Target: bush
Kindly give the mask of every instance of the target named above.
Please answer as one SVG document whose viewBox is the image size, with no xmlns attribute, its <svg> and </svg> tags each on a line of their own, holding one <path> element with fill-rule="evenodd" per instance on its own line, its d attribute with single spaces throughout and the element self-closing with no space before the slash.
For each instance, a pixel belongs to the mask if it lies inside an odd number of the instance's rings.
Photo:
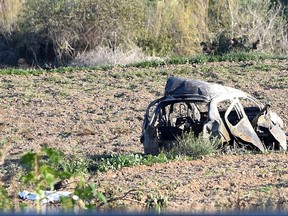
<svg viewBox="0 0 288 216">
<path fill-rule="evenodd" d="M 195 137 L 193 133 L 184 133 L 180 139 L 179 137 L 178 143 L 173 147 L 169 153 L 174 157 L 180 156 L 181 157 L 188 157 L 194 159 L 199 159 L 203 156 L 207 156 L 215 154 L 219 145 L 219 143 L 216 139 L 211 141 L 206 139 L 201 136 L 197 138 Z"/>
<path fill-rule="evenodd" d="M 189 56 L 201 53 L 200 43 L 204 41 L 210 42 L 219 36 L 221 32 L 226 32 L 226 38 L 248 38 L 247 45 L 259 41 L 257 49 L 263 52 L 280 54 L 288 52 L 287 25 L 287 16 L 285 12 L 286 8 L 275 0 L 253 0 L 249 1 L 227 0 L 186 1 L 170 0 L 110 0 L 104 1 L 98 0 L 3 0 L 0 3 L 0 62 L 7 59 L 15 64 L 19 58 L 26 58 L 27 62 L 37 64 L 41 66 L 49 66 L 65 65 L 76 57 L 83 63 L 87 57 L 90 65 L 99 63 L 90 61 L 94 54 L 108 51 L 108 55 L 112 52 L 117 59 L 112 58 L 111 62 L 127 62 L 126 55 L 122 55 L 139 48 L 151 56 Z M 218 38 L 218 42 L 223 41 Z M 129 64 L 131 59 L 129 55 Z"/>
<path fill-rule="evenodd" d="M 139 42 L 139 44 L 149 55 L 160 55 L 164 56 L 169 55 L 189 55 L 196 54 L 200 47 L 200 43 L 208 33 L 206 22 L 206 9 L 207 3 L 204 1 L 177 1 L 173 0 L 161 1 L 155 0 L 150 6 L 150 13 L 148 17 L 147 30 Z"/>
<path fill-rule="evenodd" d="M 226 31 L 226 36 L 232 39 L 242 37 L 244 33 L 247 39 L 246 43 L 250 44 L 259 40 L 259 45 L 257 46 L 257 50 L 268 53 L 274 53 L 279 54 L 288 52 L 287 25 L 287 21 L 285 20 L 284 13 L 285 9 L 279 4 L 272 4 L 270 0 L 257 0 L 247 1 L 227 0 L 215 1 L 211 0 L 210 3 L 208 13 L 209 21 L 208 25 L 211 33 L 210 40 L 215 37 L 221 32 Z"/>
<path fill-rule="evenodd" d="M 215 37 L 211 44 L 209 41 L 205 42 L 201 42 L 200 44 L 203 48 L 203 53 L 211 55 L 222 55 L 228 53 L 236 53 L 243 52 L 241 53 L 248 52 L 249 52 L 253 50 L 256 50 L 258 45 L 260 41 L 258 38 L 258 40 L 251 43 L 247 42 L 250 41 L 246 35 L 236 38 L 232 38 L 228 36 L 225 32 L 221 32 L 220 34 Z"/>
<path fill-rule="evenodd" d="M 78 54 L 92 49 L 98 46 L 107 46 L 113 49 L 120 46 L 127 47 L 131 44 L 134 38 L 142 31 L 143 25 L 143 3 L 139 0 L 121 0 L 117 1 L 111 0 L 104 1 L 98 0 L 27 0 L 22 14 L 21 27 L 22 36 L 21 45 L 22 49 L 30 52 L 33 59 L 38 64 L 41 59 L 47 62 L 55 61 L 62 64 L 73 58 Z"/>
</svg>

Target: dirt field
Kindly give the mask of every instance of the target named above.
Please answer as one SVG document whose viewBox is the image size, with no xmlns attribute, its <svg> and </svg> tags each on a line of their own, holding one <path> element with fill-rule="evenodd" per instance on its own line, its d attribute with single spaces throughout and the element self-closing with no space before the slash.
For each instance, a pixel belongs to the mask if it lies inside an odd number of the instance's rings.
<svg viewBox="0 0 288 216">
<path fill-rule="evenodd" d="M 2 155 L 1 178 L 11 193 L 17 193 L 16 175 L 11 167 L 16 166 L 15 162 L 27 151 L 36 151 L 46 144 L 61 150 L 66 154 L 76 155 L 78 157 L 91 157 L 114 154 L 143 153 L 143 148 L 139 140 L 144 112 L 150 101 L 162 95 L 167 77 L 172 75 L 215 82 L 238 88 L 250 93 L 264 102 L 269 102 L 274 110 L 282 117 L 287 129 L 288 119 L 287 111 L 288 95 L 288 61 L 273 60 L 256 62 L 224 63 L 208 63 L 196 65 L 172 65 L 155 68 L 115 68 L 111 70 L 101 71 L 86 70 L 62 73 L 47 73 L 36 76 L 0 75 L 1 103 L 0 141 Z M 89 181 L 95 181 L 99 187 L 104 190 L 111 189 L 116 196 L 121 196 L 126 192 L 133 189 L 125 198 L 117 203 L 130 210 L 144 210 L 144 198 L 149 194 L 157 197 L 162 196 L 168 199 L 166 210 L 171 211 L 187 211 L 191 212 L 241 209 L 282 210 L 288 210 L 288 156 L 283 153 L 262 154 L 226 155 L 195 161 L 180 161 L 150 166 L 131 167 L 90 176 Z"/>
</svg>

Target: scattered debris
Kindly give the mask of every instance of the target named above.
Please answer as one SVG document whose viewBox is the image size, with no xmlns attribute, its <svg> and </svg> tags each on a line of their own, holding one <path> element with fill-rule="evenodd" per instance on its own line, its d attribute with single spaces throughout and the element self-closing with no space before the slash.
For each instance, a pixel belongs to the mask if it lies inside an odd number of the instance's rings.
<svg viewBox="0 0 288 216">
<path fill-rule="evenodd" d="M 224 145 L 228 145 L 234 148 L 241 147 L 248 149 L 259 150 L 262 152 L 266 149 L 281 150 L 287 150 L 286 136 L 282 119 L 276 113 L 272 112 L 269 105 L 264 105 L 252 96 L 240 90 L 217 84 L 196 80 L 173 77 L 167 79 L 164 96 L 151 102 L 146 111 L 142 131 L 141 141 L 144 145 L 144 152 L 147 154 L 158 154 L 161 149 L 170 150 L 177 141 L 177 137 L 181 137 L 184 132 L 190 133 L 192 131 L 197 138 L 202 133 L 204 138 L 218 137 Z"/>
<path fill-rule="evenodd" d="M 73 192 L 61 191 L 41 191 L 43 192 L 39 195 L 38 196 L 35 192 L 23 191 L 18 193 L 19 198 L 26 200 L 26 199 L 29 200 L 33 201 L 41 199 L 40 200 L 40 204 L 43 205 L 49 203 L 55 203 L 60 202 L 62 196 L 63 197 L 67 197 L 67 198 L 71 197 L 72 193 Z M 73 194 L 72 199 L 77 200 L 79 199 L 79 197 Z"/>
</svg>

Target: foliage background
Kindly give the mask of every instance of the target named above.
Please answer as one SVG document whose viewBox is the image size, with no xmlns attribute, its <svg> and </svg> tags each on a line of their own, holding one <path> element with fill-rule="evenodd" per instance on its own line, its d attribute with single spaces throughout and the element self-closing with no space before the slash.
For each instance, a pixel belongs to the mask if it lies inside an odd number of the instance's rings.
<svg viewBox="0 0 288 216">
<path fill-rule="evenodd" d="M 91 53 L 95 55 L 104 49 L 114 52 L 128 52 L 139 48 L 148 56 L 188 56 L 202 53 L 201 41 L 210 42 L 215 39 L 219 41 L 219 35 L 224 33 L 227 38 L 238 38 L 245 35 L 250 43 L 259 40 L 258 51 L 267 53 L 286 54 L 288 49 L 287 32 L 287 1 L 283 0 L 110 0 L 104 1 L 96 0 L 0 0 L 0 62 L 17 63 L 19 58 L 24 58 L 30 63 L 41 65 L 49 64 L 56 65 L 64 65 L 74 59 Z M 11 51 L 10 58 L 1 58 L 4 52 Z"/>
</svg>

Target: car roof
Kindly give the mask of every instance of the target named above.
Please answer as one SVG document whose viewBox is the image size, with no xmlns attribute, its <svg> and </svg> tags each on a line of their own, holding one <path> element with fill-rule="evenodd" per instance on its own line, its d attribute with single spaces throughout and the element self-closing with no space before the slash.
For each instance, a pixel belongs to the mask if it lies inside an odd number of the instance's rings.
<svg viewBox="0 0 288 216">
<path fill-rule="evenodd" d="M 166 97 L 181 98 L 187 97 L 192 98 L 204 98 L 209 101 L 213 98 L 225 94 L 237 94 L 241 93 L 242 94 L 246 94 L 246 93 L 240 90 L 231 87 L 225 86 L 219 84 L 206 82 L 205 81 L 195 80 L 185 78 L 173 77 L 169 77 L 167 80 L 165 88 L 165 92 L 164 94 Z"/>
</svg>

